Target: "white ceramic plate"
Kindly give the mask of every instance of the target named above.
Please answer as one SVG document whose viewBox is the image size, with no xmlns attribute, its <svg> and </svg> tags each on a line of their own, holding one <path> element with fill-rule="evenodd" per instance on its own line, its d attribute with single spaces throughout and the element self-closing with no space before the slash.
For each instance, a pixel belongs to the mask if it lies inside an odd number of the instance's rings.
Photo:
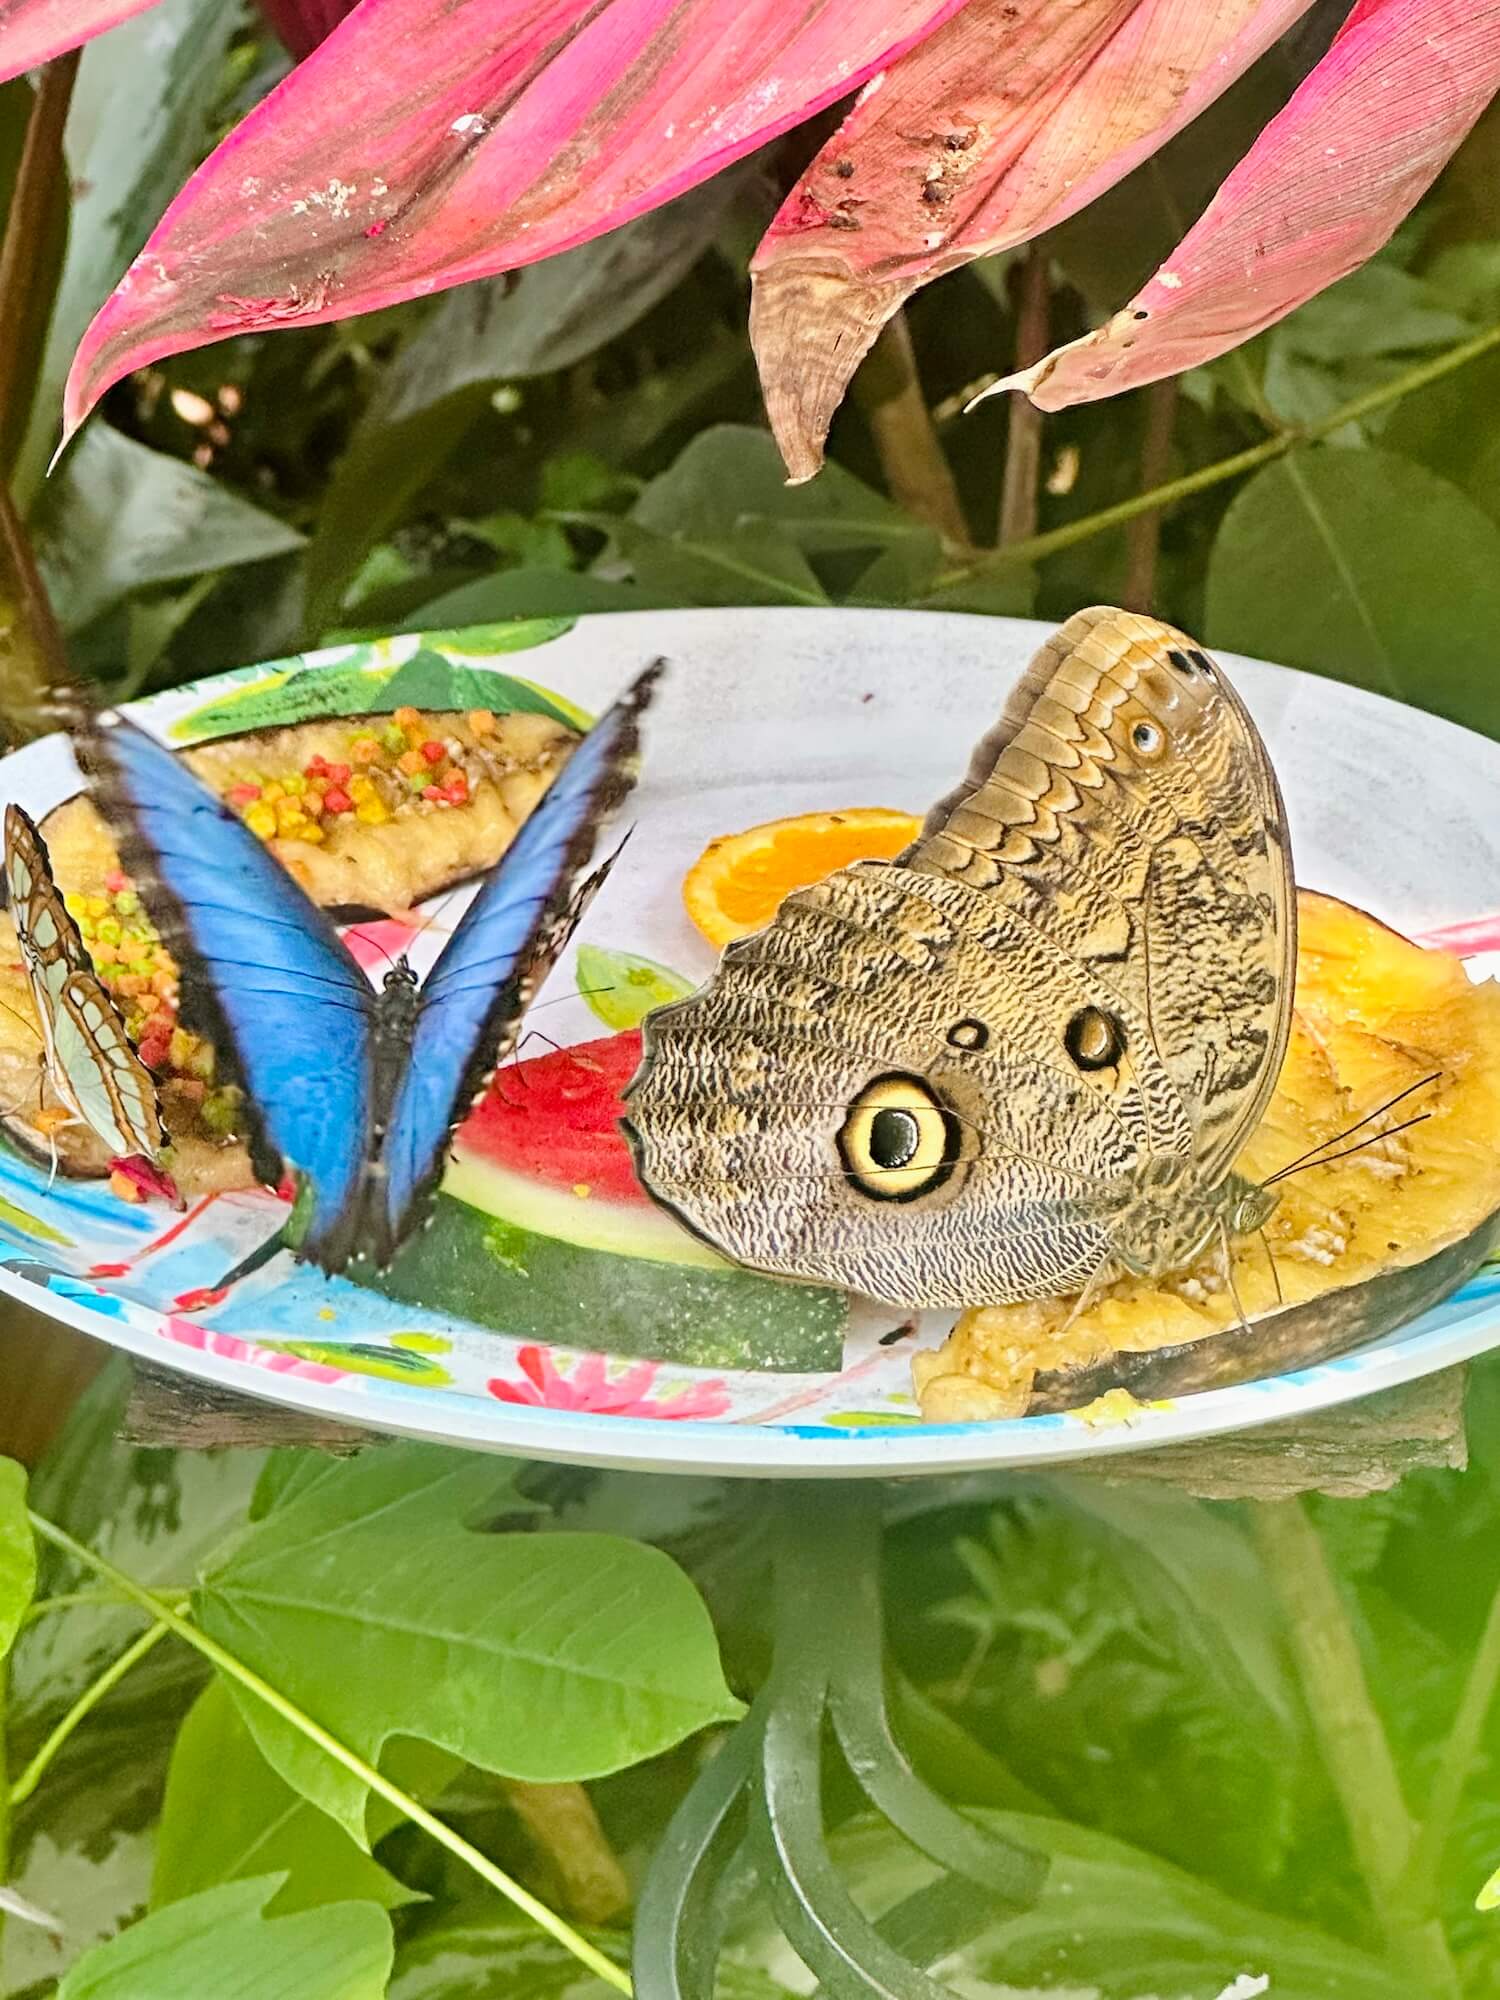
<svg viewBox="0 0 1500 2000">
<path fill-rule="evenodd" d="M 188 1314 L 172 1302 L 210 1283 L 280 1219 L 269 1196 L 221 1197 L 187 1218 L 125 1206 L 96 1185 L 56 1183 L 8 1155 L 0 1158 L 0 1291 L 119 1348 L 204 1381 L 353 1424 L 536 1457 L 685 1472 L 796 1476 L 906 1474 L 1075 1459 L 1197 1438 L 1329 1407 L 1450 1365 L 1500 1342 L 1500 1272 L 1487 1270 L 1441 1307 L 1365 1349 L 1306 1371 L 1189 1397 L 1104 1428 L 1073 1415 L 943 1426 L 921 1424 L 910 1389 L 910 1341 L 880 1346 L 893 1314 L 866 1314 L 847 1340 L 842 1371 L 817 1377 L 709 1371 L 546 1350 L 383 1299 L 352 1284 L 276 1264 L 215 1307 Z M 437 648 L 462 666 L 522 675 L 590 711 L 602 708 L 647 658 L 664 653 L 673 668 L 650 715 L 632 839 L 577 941 L 644 954 L 696 979 L 710 972 L 713 957 L 683 915 L 682 874 L 712 836 L 797 811 L 877 803 L 920 811 L 954 782 L 1046 628 L 1026 621 L 875 611 L 726 610 L 620 615 L 538 625 L 531 651 L 446 635 Z M 1399 929 L 1463 951 L 1476 977 L 1500 968 L 1500 747 L 1442 721 L 1329 681 L 1230 657 L 1225 660 L 1266 735 L 1287 797 L 1300 882 L 1360 904 Z M 373 663 L 342 648 L 161 695 L 137 711 L 163 733 L 228 693 L 292 671 L 323 675 Z M 55 737 L 6 759 L 0 790 L 39 816 L 78 786 L 69 750 Z M 569 1044 L 602 1032 L 579 993 L 570 949 L 543 994 L 547 1035 Z M 374 663 L 398 664 L 418 652 L 416 638 L 384 642 Z M 930 1315 L 918 1338 L 935 1342 L 947 1322 Z M 407 1379 L 376 1373 L 387 1351 Z M 411 1380 L 412 1354 L 424 1355 L 423 1380 Z"/>
</svg>

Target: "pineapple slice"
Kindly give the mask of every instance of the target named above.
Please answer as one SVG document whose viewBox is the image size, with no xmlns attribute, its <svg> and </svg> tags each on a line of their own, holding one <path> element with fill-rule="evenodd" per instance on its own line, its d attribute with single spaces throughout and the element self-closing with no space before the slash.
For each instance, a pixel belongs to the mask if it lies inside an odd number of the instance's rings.
<svg viewBox="0 0 1500 2000">
<path fill-rule="evenodd" d="M 941 1349 L 913 1356 L 914 1378 L 925 1419 L 938 1423 L 1082 1405 L 1121 1382 L 1150 1395 L 1244 1379 L 1309 1362 L 1386 1330 L 1442 1296 L 1483 1260 L 1500 1230 L 1487 1227 L 1500 1209 L 1500 984 L 1471 984 L 1459 960 L 1441 951 L 1424 950 L 1349 905 L 1307 891 L 1299 893 L 1299 953 L 1293 1028 L 1276 1094 L 1237 1164 L 1244 1177 L 1261 1182 L 1314 1148 L 1344 1156 L 1290 1175 L 1264 1233 L 1233 1244 L 1233 1283 L 1251 1325 L 1243 1327 L 1215 1245 L 1194 1268 L 1159 1279 L 1123 1278 L 1106 1287 L 1080 1312 L 1071 1298 L 974 1309 L 964 1314 Z M 1412 1094 L 1356 1132 L 1350 1130 L 1408 1088 Z M 1420 1113 L 1423 1121 L 1391 1137 L 1374 1136 Z"/>
</svg>

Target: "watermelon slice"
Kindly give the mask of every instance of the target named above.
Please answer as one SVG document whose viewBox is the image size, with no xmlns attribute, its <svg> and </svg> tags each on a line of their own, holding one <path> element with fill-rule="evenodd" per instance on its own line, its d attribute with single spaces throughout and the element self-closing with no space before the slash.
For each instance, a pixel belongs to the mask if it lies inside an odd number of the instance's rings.
<svg viewBox="0 0 1500 2000">
<path fill-rule="evenodd" d="M 456 1137 L 431 1228 L 406 1245 L 386 1275 L 370 1281 L 390 1296 L 452 1313 L 508 1334 L 580 1348 L 663 1358 L 707 1367 L 822 1372 L 839 1367 L 848 1301 L 843 1293 L 766 1277 L 733 1265 L 685 1231 L 641 1189 L 620 1127 L 621 1095 L 640 1061 L 640 1034 L 634 1029 L 503 1067 Z"/>
</svg>

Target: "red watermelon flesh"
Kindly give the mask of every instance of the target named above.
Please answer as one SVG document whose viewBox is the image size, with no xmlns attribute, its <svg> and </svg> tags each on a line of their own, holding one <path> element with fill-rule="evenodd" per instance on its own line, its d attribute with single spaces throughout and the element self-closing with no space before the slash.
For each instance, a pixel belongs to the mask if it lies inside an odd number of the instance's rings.
<svg viewBox="0 0 1500 2000">
<path fill-rule="evenodd" d="M 456 1135 L 455 1150 L 552 1188 L 566 1191 L 586 1186 L 595 1199 L 650 1208 L 654 1206 L 636 1179 L 629 1148 L 617 1123 L 624 1113 L 622 1095 L 641 1061 L 641 1035 L 633 1029 L 500 1067 L 484 1096 Z"/>
</svg>

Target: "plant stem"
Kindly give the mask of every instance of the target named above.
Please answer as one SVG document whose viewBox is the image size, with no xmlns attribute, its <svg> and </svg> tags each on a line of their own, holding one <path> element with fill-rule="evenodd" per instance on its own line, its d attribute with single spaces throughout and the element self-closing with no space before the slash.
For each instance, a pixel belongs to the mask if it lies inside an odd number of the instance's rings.
<svg viewBox="0 0 1500 2000">
<path fill-rule="evenodd" d="M 424 1831 L 549 1934 L 599 1978 L 627 1996 L 633 1991 L 627 1976 L 601 1952 L 461 1836 L 331 1734 L 281 1692 L 147 1588 L 43 1516 L 27 1510 L 34 1532 L 116 1587 L 223 1672 L 261 1700 L 311 1742 Z"/>
<path fill-rule="evenodd" d="M 29 1799 L 54 1758 L 77 1728 L 98 1704 L 168 1633 L 170 1628 L 164 1623 L 157 1621 L 89 1685 L 47 1738 L 10 1790 L 10 1804 L 13 1809 Z"/>
<path fill-rule="evenodd" d="M 1036 535 L 1043 413 L 1027 397 L 1011 397 L 996 542 L 1002 546 Z M 1028 249 L 1020 273 L 1014 366 L 1018 372 L 1043 358 L 1049 343 L 1049 260 L 1044 250 L 1034 242 Z"/>
<path fill-rule="evenodd" d="M 52 302 L 51 287 L 42 283 L 46 244 L 60 203 L 66 200 L 67 173 L 63 136 L 81 54 L 76 49 L 47 64 L 42 70 L 27 128 L 0 249 L 0 461 L 7 480 L 29 410 L 16 408 L 18 390 L 30 395 L 34 364 Z"/>
<path fill-rule="evenodd" d="M 1140 484 L 1148 492 L 1162 484 L 1168 468 L 1178 400 L 1178 377 L 1166 377 L 1145 389 L 1145 427 L 1140 458 Z M 1126 578 L 1121 603 L 1127 608 L 1146 613 L 1150 611 L 1154 600 L 1162 511 L 1156 507 L 1132 520 L 1127 530 Z"/>
<path fill-rule="evenodd" d="M 1436 1915 L 1441 1864 L 1466 1785 L 1474 1771 L 1482 1734 L 1500 1679 L 1500 1593 L 1496 1592 L 1432 1788 L 1426 1816 L 1398 1889 L 1398 1899 L 1415 1921 Z"/>
<path fill-rule="evenodd" d="M 4 480 L 0 478 L 0 724 L 15 742 L 45 733 L 54 726 L 50 690 L 66 684 L 70 676 L 64 643 L 28 542 Z"/>
<path fill-rule="evenodd" d="M 929 413 L 919 377 L 909 328 L 904 312 L 898 311 L 883 328 L 854 384 L 855 397 L 866 416 L 891 496 L 917 519 L 937 529 L 957 554 L 970 546 L 968 531 L 954 478 Z"/>
<path fill-rule="evenodd" d="M 1315 441 L 1434 382 L 1500 346 L 1500 328 L 1500 323 L 1347 403 L 1315 423 L 1283 431 L 1261 443 L 1143 493 L 1055 529 L 981 554 L 968 564 L 940 576 L 934 588 L 950 588 L 997 567 L 1033 563 L 1183 499 L 1274 461 L 1298 444 Z"/>
<path fill-rule="evenodd" d="M 1250 1510 L 1251 1525 L 1269 1582 L 1279 1599 L 1320 1753 L 1342 1808 L 1373 1915 L 1382 1928 L 1392 1957 L 1425 1995 L 1458 2000 L 1461 1988 L 1441 1925 L 1432 1921 L 1413 1922 L 1397 1904 L 1397 1889 L 1413 1846 L 1413 1828 L 1386 1735 L 1368 1689 L 1355 1634 L 1318 1534 L 1299 1499 L 1256 1503 Z"/>
<path fill-rule="evenodd" d="M 578 1921 L 592 1925 L 607 1924 L 627 1909 L 631 1900 L 629 1882 L 608 1840 L 586 1789 L 578 1783 L 539 1784 L 507 1780 L 504 1788 L 509 1801 L 538 1849 L 550 1859 L 560 1880 L 565 1905 Z"/>
<path fill-rule="evenodd" d="M 22 1618 L 22 1629 L 31 1624 L 73 1608 L 88 1605 L 118 1605 L 122 1602 L 119 1593 L 111 1588 L 102 1587 L 97 1589 L 83 1589 L 37 1600 L 28 1607 Z"/>
</svg>

